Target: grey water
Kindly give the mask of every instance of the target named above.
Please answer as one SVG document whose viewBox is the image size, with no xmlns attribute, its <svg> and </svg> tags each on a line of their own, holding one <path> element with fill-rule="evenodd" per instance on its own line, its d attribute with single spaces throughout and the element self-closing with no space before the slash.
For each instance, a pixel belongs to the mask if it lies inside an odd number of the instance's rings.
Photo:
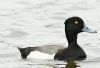
<svg viewBox="0 0 100 68">
<path fill-rule="evenodd" d="M 100 43 L 100 1 L 98 0 L 89 0 L 91 1 L 85 0 L 43 0 L 0 0 L 0 68 L 52 68 L 56 67 L 59 68 L 63 66 L 64 67 L 66 63 L 62 61 L 46 60 L 42 60 L 29 58 L 25 60 L 21 59 L 20 54 L 17 48 L 17 46 L 23 47 L 36 46 L 48 45 L 48 44 L 52 45 L 55 44 L 62 45 L 67 47 L 67 41 L 65 37 L 64 28 L 64 21 L 69 17 L 74 16 L 78 16 L 82 18 L 88 26 L 97 31 L 98 33 L 96 34 L 82 33 L 78 35 L 78 42 L 80 46 L 84 49 L 87 55 L 87 59 L 83 61 L 76 61 L 81 67 L 79 68 L 99 68 L 100 66 Z M 61 65 L 56 65 L 59 64 Z"/>
</svg>

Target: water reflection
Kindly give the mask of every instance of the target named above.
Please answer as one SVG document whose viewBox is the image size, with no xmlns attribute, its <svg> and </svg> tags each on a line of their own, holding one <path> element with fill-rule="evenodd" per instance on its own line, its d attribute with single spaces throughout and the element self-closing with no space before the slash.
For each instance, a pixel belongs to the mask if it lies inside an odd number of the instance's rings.
<svg viewBox="0 0 100 68">
<path fill-rule="evenodd" d="M 81 66 L 77 65 L 77 63 L 74 63 L 76 62 L 72 59 L 69 59 L 67 62 L 66 66 L 64 67 L 67 68 L 76 68 Z"/>
<path fill-rule="evenodd" d="M 68 61 L 67 59 L 67 65 L 66 63 L 65 67 L 52 67 L 55 68 L 76 68 L 81 66 L 77 65 L 77 64 L 73 59 L 69 59 Z"/>
</svg>

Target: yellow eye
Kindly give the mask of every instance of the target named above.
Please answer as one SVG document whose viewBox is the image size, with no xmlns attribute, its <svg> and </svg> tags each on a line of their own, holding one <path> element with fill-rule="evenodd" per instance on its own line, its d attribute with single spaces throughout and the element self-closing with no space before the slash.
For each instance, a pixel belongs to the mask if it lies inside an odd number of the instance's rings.
<svg viewBox="0 0 100 68">
<path fill-rule="evenodd" d="M 78 24 L 80 22 L 76 21 L 75 20 L 75 24 Z"/>
</svg>

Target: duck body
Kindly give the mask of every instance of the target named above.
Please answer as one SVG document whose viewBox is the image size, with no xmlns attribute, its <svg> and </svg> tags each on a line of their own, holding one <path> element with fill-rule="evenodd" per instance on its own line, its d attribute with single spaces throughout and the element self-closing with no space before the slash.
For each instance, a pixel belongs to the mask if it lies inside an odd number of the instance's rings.
<svg viewBox="0 0 100 68">
<path fill-rule="evenodd" d="M 21 54 L 21 56 L 23 59 L 27 58 L 27 56 L 31 53 L 29 52 L 38 51 L 45 53 L 48 53 L 48 50 L 50 55 L 50 52 L 49 50 L 51 50 L 51 53 L 53 49 L 54 51 L 55 52 L 56 52 L 54 58 L 56 60 L 65 60 L 65 61 L 69 59 L 70 58 L 74 59 L 75 60 L 81 60 L 86 58 L 86 54 L 84 50 L 78 45 L 77 41 L 77 37 L 79 33 L 83 32 L 96 33 L 96 31 L 92 30 L 86 26 L 83 20 L 79 17 L 72 17 L 68 18 L 65 22 L 65 33 L 68 43 L 68 47 L 67 48 L 65 47 L 66 48 L 61 48 L 61 46 L 57 46 L 57 48 L 55 45 L 54 48 L 52 48 L 53 46 L 42 46 L 32 47 L 20 48 L 18 47 L 19 50 Z M 55 50 L 56 48 L 56 51 Z"/>
<path fill-rule="evenodd" d="M 55 55 L 54 58 L 56 60 L 66 60 L 70 58 L 73 58 L 75 60 L 82 60 L 86 58 L 86 54 L 82 48 L 76 43 L 72 43 L 71 45 L 66 48 L 63 49 L 58 51 Z"/>
</svg>

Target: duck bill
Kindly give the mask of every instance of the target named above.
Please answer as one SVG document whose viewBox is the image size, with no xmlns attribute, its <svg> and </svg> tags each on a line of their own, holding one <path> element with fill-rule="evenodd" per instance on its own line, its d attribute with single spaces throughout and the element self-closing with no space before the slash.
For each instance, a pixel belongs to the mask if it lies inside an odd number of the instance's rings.
<svg viewBox="0 0 100 68">
<path fill-rule="evenodd" d="M 97 31 L 91 29 L 85 25 L 84 26 L 82 30 L 84 32 L 93 33 L 97 33 Z"/>
</svg>

